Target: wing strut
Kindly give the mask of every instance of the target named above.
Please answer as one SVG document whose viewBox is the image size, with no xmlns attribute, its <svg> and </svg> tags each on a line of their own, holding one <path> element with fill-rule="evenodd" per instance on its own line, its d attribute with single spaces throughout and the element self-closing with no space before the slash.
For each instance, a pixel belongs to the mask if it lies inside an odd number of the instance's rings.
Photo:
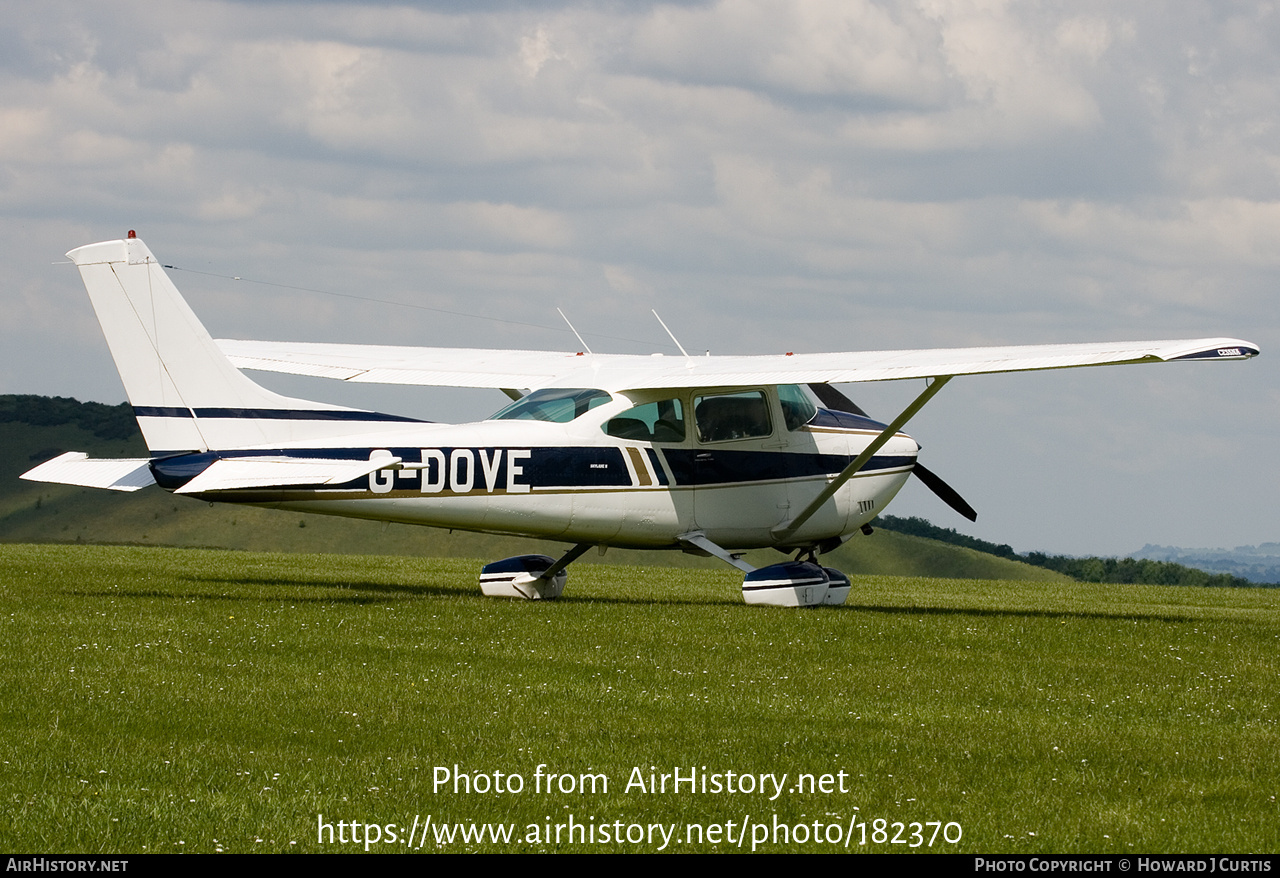
<svg viewBox="0 0 1280 878">
<path fill-rule="evenodd" d="M 867 446 L 840 474 L 835 477 L 820 494 L 795 516 L 787 522 L 774 529 L 773 534 L 781 540 L 787 539 L 806 522 L 871 459 L 874 454 L 908 422 L 953 376 L 937 376 L 908 407 Z"/>
</svg>

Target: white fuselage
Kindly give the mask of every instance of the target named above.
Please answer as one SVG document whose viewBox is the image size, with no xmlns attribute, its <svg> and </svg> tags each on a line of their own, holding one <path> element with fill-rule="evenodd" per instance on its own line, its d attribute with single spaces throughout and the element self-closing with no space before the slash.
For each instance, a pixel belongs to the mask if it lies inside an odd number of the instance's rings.
<svg viewBox="0 0 1280 878">
<path fill-rule="evenodd" d="M 678 535 L 698 531 L 719 545 L 740 549 L 779 545 L 776 531 L 801 509 L 884 428 L 874 422 L 824 410 L 803 426 L 787 429 L 773 388 L 760 388 L 775 411 L 768 434 L 709 442 L 691 428 L 681 441 L 631 441 L 606 434 L 605 424 L 637 401 L 620 395 L 565 424 L 528 420 L 492 420 L 469 424 L 392 423 L 369 432 L 326 441 L 323 449 L 305 440 L 259 448 L 257 452 L 368 459 L 374 452 L 387 452 L 403 461 L 400 469 L 376 470 L 366 478 L 341 485 L 209 492 L 202 499 L 448 528 L 632 548 L 678 548 Z M 910 474 L 919 446 L 901 432 L 891 440 L 797 532 L 787 535 L 786 545 L 813 543 L 851 533 L 883 510 Z M 256 453 L 254 449 L 237 449 L 236 456 Z"/>
</svg>

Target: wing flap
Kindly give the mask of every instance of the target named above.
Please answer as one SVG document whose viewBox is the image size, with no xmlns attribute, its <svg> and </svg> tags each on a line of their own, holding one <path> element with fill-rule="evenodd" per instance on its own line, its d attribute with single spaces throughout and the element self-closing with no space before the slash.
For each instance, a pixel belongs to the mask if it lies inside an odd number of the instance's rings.
<svg viewBox="0 0 1280 878">
<path fill-rule="evenodd" d="M 310 459 L 278 457 L 226 458 L 216 461 L 184 485 L 173 492 L 177 494 L 196 494 L 214 491 L 253 488 L 339 484 L 361 478 L 376 470 L 397 467 L 401 462 L 400 458 L 384 454 L 369 460 Z"/>
<path fill-rule="evenodd" d="M 411 347 L 315 343 L 292 343 L 221 339 L 216 342 L 233 364 L 240 368 L 333 378 L 352 382 L 488 388 L 545 386 L 580 365 L 580 355 L 565 352 Z"/>
<path fill-rule="evenodd" d="M 135 491 L 155 483 L 149 465 L 149 459 L 89 459 L 86 453 L 67 452 L 36 467 L 19 477 L 25 480 L 100 488 L 128 492 Z"/>
</svg>

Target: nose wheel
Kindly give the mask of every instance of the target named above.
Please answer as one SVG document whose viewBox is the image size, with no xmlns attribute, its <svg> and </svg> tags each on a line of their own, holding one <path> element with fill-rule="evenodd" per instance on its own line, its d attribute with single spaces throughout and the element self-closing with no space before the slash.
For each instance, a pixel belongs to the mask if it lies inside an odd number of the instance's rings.
<svg viewBox="0 0 1280 878">
<path fill-rule="evenodd" d="M 816 547 L 811 547 L 804 549 L 800 549 L 795 556 L 795 562 L 802 563 L 817 564 L 817 559 L 818 553 Z"/>
</svg>

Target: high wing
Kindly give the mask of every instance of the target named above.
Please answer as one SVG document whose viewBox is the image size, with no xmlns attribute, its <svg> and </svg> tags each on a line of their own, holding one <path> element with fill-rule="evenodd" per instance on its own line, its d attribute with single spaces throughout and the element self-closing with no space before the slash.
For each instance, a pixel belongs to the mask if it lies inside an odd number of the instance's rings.
<svg viewBox="0 0 1280 878">
<path fill-rule="evenodd" d="M 1257 344 L 1230 338 L 832 353 L 805 353 L 750 356 L 647 356 L 534 351 L 407 347 L 230 340 L 217 340 L 217 345 L 238 368 L 314 376 L 365 383 L 492 388 L 592 387 L 609 391 L 772 384 L 848 383 L 1182 360 L 1248 359 L 1260 353 Z"/>
</svg>

